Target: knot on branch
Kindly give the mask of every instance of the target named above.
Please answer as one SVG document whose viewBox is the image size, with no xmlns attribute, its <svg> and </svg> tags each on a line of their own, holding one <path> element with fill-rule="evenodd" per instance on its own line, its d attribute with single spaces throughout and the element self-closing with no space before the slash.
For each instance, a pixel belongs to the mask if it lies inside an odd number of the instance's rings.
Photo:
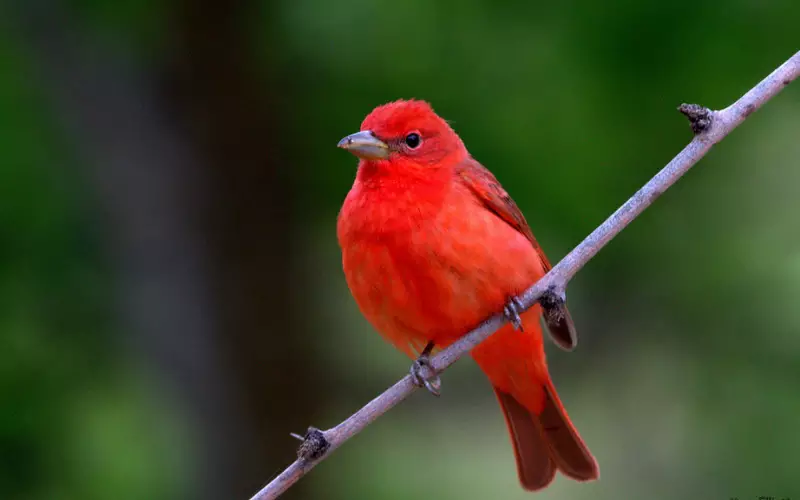
<svg viewBox="0 0 800 500">
<path fill-rule="evenodd" d="M 303 440 L 297 451 L 297 455 L 301 460 L 310 461 L 315 461 L 322 457 L 330 447 L 330 444 L 322 431 L 313 427 L 309 427 L 303 438 L 296 434 L 292 436 Z"/>
<path fill-rule="evenodd" d="M 696 135 L 708 130 L 712 123 L 713 119 L 713 112 L 708 108 L 695 104 L 689 104 L 683 103 L 677 109 L 689 119 L 692 131 Z"/>
<path fill-rule="evenodd" d="M 560 348 L 569 351 L 573 350 L 577 344 L 577 334 L 572 321 L 566 308 L 566 298 L 563 287 L 558 287 L 552 284 L 541 296 L 538 301 L 542 308 L 543 316 L 551 337 Z"/>
<path fill-rule="evenodd" d="M 558 320 L 563 318 L 563 307 L 565 303 L 565 296 L 557 291 L 556 286 L 550 286 L 541 296 L 538 301 L 546 315 L 550 317 L 547 319 Z"/>
</svg>

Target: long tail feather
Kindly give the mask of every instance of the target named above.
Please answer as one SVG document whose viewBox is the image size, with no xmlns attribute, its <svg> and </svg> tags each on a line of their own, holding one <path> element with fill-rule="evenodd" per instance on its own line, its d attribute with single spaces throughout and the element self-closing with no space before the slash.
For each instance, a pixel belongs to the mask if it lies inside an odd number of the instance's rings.
<svg viewBox="0 0 800 500">
<path fill-rule="evenodd" d="M 542 412 L 538 417 L 551 453 L 560 471 L 566 475 L 576 480 L 583 481 L 593 480 L 599 478 L 599 467 L 595 459 L 570 420 L 553 386 L 552 381 L 548 380 L 545 386 L 546 399 Z"/>
<path fill-rule="evenodd" d="M 512 396 L 496 388 L 495 392 L 504 413 L 513 444 L 519 478 L 524 489 L 532 491 L 540 490 L 550 484 L 555 474 L 556 468 L 569 477 L 579 481 L 587 481 L 599 478 L 598 464 L 572 424 L 559 400 L 551 382 L 545 387 L 546 399 L 542 413 L 538 416 L 530 412 Z"/>
<path fill-rule="evenodd" d="M 556 472 L 556 464 L 550 454 L 543 429 L 538 419 L 532 417 L 529 411 L 519 403 L 510 395 L 495 388 L 495 392 L 504 414 L 511 438 L 514 451 L 519 479 L 524 489 L 531 491 L 543 489 L 552 482 Z"/>
</svg>

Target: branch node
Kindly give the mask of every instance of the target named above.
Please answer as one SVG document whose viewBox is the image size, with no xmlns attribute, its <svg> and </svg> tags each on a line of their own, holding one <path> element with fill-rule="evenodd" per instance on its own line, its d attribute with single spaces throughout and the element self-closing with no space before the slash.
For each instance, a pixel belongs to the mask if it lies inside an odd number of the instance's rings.
<svg viewBox="0 0 800 500">
<path fill-rule="evenodd" d="M 303 442 L 300 446 L 297 451 L 298 458 L 305 461 L 314 461 L 319 459 L 330 449 L 330 444 L 322 431 L 313 427 L 309 427 L 304 437 L 301 438 Z M 296 434 L 293 434 L 293 437 L 301 437 Z"/>
<path fill-rule="evenodd" d="M 563 288 L 560 288 L 555 285 L 551 285 L 541 296 L 538 301 L 542 308 L 545 319 L 548 324 L 555 324 L 562 320 L 565 316 L 565 308 L 566 296 Z"/>
<path fill-rule="evenodd" d="M 677 109 L 689 119 L 692 131 L 696 135 L 704 132 L 708 130 L 712 124 L 713 120 L 713 112 L 708 108 L 695 104 L 689 104 L 683 103 Z"/>
</svg>

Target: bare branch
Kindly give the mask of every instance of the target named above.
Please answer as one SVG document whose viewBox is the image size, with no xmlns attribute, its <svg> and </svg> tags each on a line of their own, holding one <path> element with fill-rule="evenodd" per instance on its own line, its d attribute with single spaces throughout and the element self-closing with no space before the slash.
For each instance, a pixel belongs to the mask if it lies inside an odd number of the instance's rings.
<svg viewBox="0 0 800 500">
<path fill-rule="evenodd" d="M 715 112 L 701 106 L 684 104 L 679 109 L 690 121 L 695 135 L 692 141 L 657 174 L 562 260 L 546 275 L 519 297 L 521 305 L 526 310 L 533 306 L 543 295 L 563 297 L 567 283 L 595 254 L 626 227 L 707 153 L 713 145 L 719 142 L 750 115 L 800 75 L 800 52 L 798 52 L 728 108 Z M 254 496 L 250 500 L 268 500 L 277 498 L 330 453 L 382 415 L 409 396 L 418 388 L 407 375 L 336 427 L 325 431 L 310 428 L 298 452 L 298 459 Z M 493 316 L 431 359 L 432 368 L 438 373 L 444 370 L 499 329 L 508 320 L 501 314 Z"/>
</svg>

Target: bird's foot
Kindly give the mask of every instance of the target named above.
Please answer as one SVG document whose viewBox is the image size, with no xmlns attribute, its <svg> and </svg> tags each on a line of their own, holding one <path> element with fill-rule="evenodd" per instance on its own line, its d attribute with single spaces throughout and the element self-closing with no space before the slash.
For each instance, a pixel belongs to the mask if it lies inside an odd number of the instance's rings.
<svg viewBox="0 0 800 500">
<path fill-rule="evenodd" d="M 413 383 L 419 387 L 425 387 L 429 392 L 435 396 L 440 396 L 441 380 L 433 367 L 430 360 L 430 353 L 435 345 L 431 342 L 426 347 L 420 355 L 412 364 L 410 369 L 410 373 Z"/>
<path fill-rule="evenodd" d="M 524 311 L 524 307 L 519 298 L 515 296 L 512 296 L 507 304 L 504 306 L 503 313 L 505 317 L 514 327 L 516 329 L 524 332 L 520 316 L 520 312 Z"/>
</svg>

